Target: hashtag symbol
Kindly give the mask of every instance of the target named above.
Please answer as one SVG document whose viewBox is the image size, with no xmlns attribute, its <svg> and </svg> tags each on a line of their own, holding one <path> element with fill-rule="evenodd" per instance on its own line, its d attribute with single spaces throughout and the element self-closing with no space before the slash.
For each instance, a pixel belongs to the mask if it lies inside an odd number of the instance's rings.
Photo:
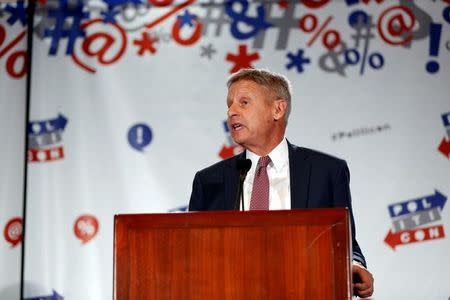
<svg viewBox="0 0 450 300">
<path fill-rule="evenodd" d="M 80 24 L 82 20 L 89 17 L 89 12 L 83 12 L 83 4 L 78 0 L 78 3 L 74 6 L 61 2 L 60 8 L 48 10 L 48 17 L 54 19 L 55 21 L 53 28 L 45 30 L 45 37 L 49 37 L 52 39 L 49 54 L 52 55 L 56 55 L 58 49 L 59 43 L 62 38 L 68 38 L 66 52 L 67 56 L 73 53 L 75 42 L 78 37 L 85 37 L 85 32 L 80 29 Z M 66 21 L 70 20 L 71 17 L 72 22 L 68 23 Z"/>
<path fill-rule="evenodd" d="M 357 23 L 353 25 L 353 29 L 355 30 L 355 34 L 351 35 L 355 42 L 355 44 L 354 48 L 358 49 L 360 44 L 360 40 L 364 42 L 364 47 L 369 47 L 370 38 L 371 39 L 375 37 L 372 33 L 371 31 L 375 26 L 372 21 L 372 16 L 368 16 L 367 20 L 365 22 L 362 17 L 358 19 Z"/>
<path fill-rule="evenodd" d="M 203 30 L 202 34 L 207 36 L 209 25 L 215 25 L 215 35 L 216 37 L 221 35 L 223 26 L 224 25 L 229 23 L 229 20 L 225 12 L 224 5 L 223 3 L 217 3 L 212 0 L 207 3 L 202 3 L 201 6 L 206 9 L 206 16 L 199 18 L 201 23 L 203 26 Z M 217 16 L 214 16 L 215 12 Z"/>
<path fill-rule="evenodd" d="M 35 15 L 39 21 L 37 23 L 34 28 L 34 32 L 39 39 L 43 40 L 45 37 L 45 33 L 46 29 L 54 27 L 56 23 L 55 19 L 48 16 L 48 11 L 51 9 L 57 9 L 58 5 L 54 0 L 47 0 L 47 3 L 45 7 L 37 7 L 36 10 Z M 66 19 L 64 22 L 64 28 L 69 28 L 70 23 Z"/>
<path fill-rule="evenodd" d="M 267 30 L 278 28 L 278 35 L 276 45 L 276 50 L 282 50 L 286 49 L 289 36 L 291 30 L 298 30 L 298 18 L 294 17 L 295 8 L 299 1 L 289 2 L 288 6 L 283 10 L 283 15 L 279 17 L 270 17 L 274 3 L 278 8 L 279 6 L 276 2 L 268 2 L 264 0 L 257 1 L 263 4 L 266 12 L 266 17 L 265 21 L 274 25 L 266 30 L 261 30 L 256 36 L 253 44 L 253 48 L 260 49 L 264 47 L 265 34 Z"/>
</svg>

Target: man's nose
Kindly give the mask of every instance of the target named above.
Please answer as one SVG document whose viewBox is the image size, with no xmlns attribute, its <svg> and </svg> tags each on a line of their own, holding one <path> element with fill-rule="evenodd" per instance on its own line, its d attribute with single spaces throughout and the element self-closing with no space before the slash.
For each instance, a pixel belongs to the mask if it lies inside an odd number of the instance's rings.
<svg viewBox="0 0 450 300">
<path fill-rule="evenodd" d="M 228 118 L 229 118 L 236 115 L 237 114 L 235 108 L 234 104 L 232 104 L 228 107 L 227 114 Z"/>
</svg>

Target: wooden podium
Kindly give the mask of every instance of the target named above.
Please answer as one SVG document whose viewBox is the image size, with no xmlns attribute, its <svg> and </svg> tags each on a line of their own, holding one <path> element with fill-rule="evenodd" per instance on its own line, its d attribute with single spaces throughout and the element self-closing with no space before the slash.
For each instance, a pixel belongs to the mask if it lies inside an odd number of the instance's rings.
<svg viewBox="0 0 450 300">
<path fill-rule="evenodd" d="M 351 244 L 348 211 L 344 209 L 309 209 L 306 210 L 234 212 L 230 211 L 218 212 L 200 212 L 161 214 L 116 215 L 114 229 L 114 300 L 132 299 L 244 299 L 320 299 L 351 299 Z"/>
</svg>

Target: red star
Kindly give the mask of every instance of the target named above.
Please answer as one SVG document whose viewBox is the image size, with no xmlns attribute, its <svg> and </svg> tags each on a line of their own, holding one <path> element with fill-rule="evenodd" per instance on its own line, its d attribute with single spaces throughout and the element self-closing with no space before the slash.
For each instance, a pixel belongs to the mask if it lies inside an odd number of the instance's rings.
<svg viewBox="0 0 450 300">
<path fill-rule="evenodd" d="M 139 57 L 140 56 L 144 55 L 145 51 L 150 51 L 153 55 L 156 51 L 156 48 L 154 47 L 154 43 L 160 40 L 156 37 L 154 38 L 150 36 L 147 32 L 142 32 L 142 39 L 138 40 L 138 39 L 133 40 L 133 44 L 140 47 L 138 53 Z"/>
<path fill-rule="evenodd" d="M 247 46 L 245 45 L 239 45 L 239 53 L 236 55 L 228 53 L 226 57 L 226 60 L 234 63 L 234 67 L 230 70 L 230 73 L 234 73 L 243 68 L 253 68 L 252 64 L 251 66 L 252 61 L 257 60 L 260 58 L 259 53 L 257 52 L 250 54 L 247 53 Z"/>
</svg>

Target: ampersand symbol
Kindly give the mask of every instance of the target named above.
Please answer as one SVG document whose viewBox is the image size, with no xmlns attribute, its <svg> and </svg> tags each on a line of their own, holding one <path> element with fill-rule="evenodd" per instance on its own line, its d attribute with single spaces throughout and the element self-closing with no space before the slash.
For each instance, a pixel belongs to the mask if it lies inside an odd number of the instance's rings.
<svg viewBox="0 0 450 300">
<path fill-rule="evenodd" d="M 265 9 L 262 4 L 257 7 L 257 17 L 250 17 L 246 15 L 248 8 L 248 0 L 232 0 L 227 2 L 225 6 L 225 10 L 226 14 L 232 18 L 231 27 L 231 34 L 237 39 L 242 40 L 250 38 L 256 35 L 260 30 L 264 30 L 274 25 L 265 21 Z M 244 22 L 248 26 L 253 28 L 247 32 L 242 32 L 239 28 L 239 22 Z M 241 7 L 240 11 L 233 10 L 233 4 L 238 3 Z"/>
<path fill-rule="evenodd" d="M 331 73 L 335 72 L 344 77 L 346 76 L 345 69 L 348 65 L 345 60 L 345 55 L 348 49 L 346 43 L 342 40 L 340 49 L 334 49 L 330 50 L 324 54 L 319 57 L 319 66 L 323 71 Z"/>
</svg>

